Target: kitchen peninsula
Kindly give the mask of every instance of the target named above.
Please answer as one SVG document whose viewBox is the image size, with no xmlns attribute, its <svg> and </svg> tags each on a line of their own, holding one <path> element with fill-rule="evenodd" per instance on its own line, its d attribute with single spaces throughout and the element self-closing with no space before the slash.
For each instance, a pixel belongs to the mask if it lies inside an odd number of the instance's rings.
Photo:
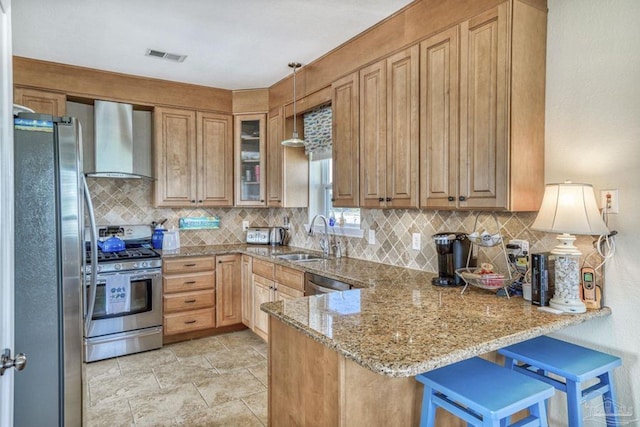
<svg viewBox="0 0 640 427">
<path fill-rule="evenodd" d="M 333 276 L 367 288 L 264 304 L 261 309 L 270 314 L 269 353 L 269 416 L 271 425 L 308 425 L 311 419 L 314 425 L 350 426 L 371 425 L 418 425 L 422 387 L 412 378 L 416 374 L 478 355 L 483 355 L 510 344 L 548 333 L 595 318 L 611 315 L 610 308 L 605 308 L 577 315 L 558 315 L 542 312 L 521 298 L 500 298 L 489 292 L 473 288 L 461 293 L 461 288 L 441 288 L 431 285 L 432 273 L 345 258 L 333 260 L 322 260 L 303 263 L 305 270 Z M 445 419 L 446 425 L 458 425 L 456 420 Z"/>
</svg>

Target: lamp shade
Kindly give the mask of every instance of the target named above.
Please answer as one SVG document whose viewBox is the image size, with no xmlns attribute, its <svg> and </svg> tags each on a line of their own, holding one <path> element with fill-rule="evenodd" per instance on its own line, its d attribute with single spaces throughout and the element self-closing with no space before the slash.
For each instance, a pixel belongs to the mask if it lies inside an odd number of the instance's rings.
<svg viewBox="0 0 640 427">
<path fill-rule="evenodd" d="M 601 235 L 610 233 L 600 215 L 593 188 L 590 184 L 568 183 L 558 184 L 546 184 L 545 191 L 541 207 L 532 226 L 534 230 L 557 233 L 565 233 L 583 235 Z"/>
</svg>

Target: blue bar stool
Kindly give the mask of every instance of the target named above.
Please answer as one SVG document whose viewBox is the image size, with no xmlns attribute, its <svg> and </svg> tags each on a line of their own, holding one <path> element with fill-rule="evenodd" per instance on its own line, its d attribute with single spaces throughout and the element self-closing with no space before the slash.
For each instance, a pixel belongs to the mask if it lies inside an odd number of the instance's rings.
<svg viewBox="0 0 640 427">
<path fill-rule="evenodd" d="M 621 358 L 545 336 L 542 336 L 501 349 L 497 352 L 505 356 L 505 366 L 534 378 L 545 382 L 566 393 L 569 423 L 569 427 L 583 427 L 582 403 L 599 396 L 603 396 L 606 413 L 606 426 L 619 426 L 616 410 L 616 399 L 612 373 L 615 368 L 621 365 Z M 582 383 L 598 378 L 599 382 L 583 389 Z M 563 377 L 565 381 L 558 380 L 549 376 L 550 373 Z"/>
<path fill-rule="evenodd" d="M 480 358 L 476 357 L 417 375 L 416 380 L 424 384 L 424 389 L 420 427 L 434 427 L 436 408 L 440 407 L 464 420 L 471 426 L 493 427 L 506 426 L 512 415 L 521 410 L 529 408 L 529 417 L 508 426 L 547 427 L 545 400 L 554 394 L 554 388 L 540 381 L 532 379 Z"/>
</svg>

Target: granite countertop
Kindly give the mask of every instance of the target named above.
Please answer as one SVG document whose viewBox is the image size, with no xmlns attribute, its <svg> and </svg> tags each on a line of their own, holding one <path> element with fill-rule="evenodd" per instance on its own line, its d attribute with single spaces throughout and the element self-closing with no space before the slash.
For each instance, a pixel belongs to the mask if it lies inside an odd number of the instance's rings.
<svg viewBox="0 0 640 427">
<path fill-rule="evenodd" d="M 165 257 L 244 253 L 304 271 L 312 272 L 351 283 L 361 289 L 262 304 L 262 310 L 362 366 L 380 374 L 392 377 L 408 377 L 531 338 L 562 329 L 568 326 L 611 314 L 611 309 L 590 310 L 586 313 L 557 315 L 539 311 L 527 301 L 519 297 L 497 297 L 493 292 L 471 287 L 461 294 L 462 288 L 444 288 L 431 285 L 432 273 L 350 258 L 331 259 L 302 262 L 283 261 L 273 256 L 279 253 L 314 251 L 292 247 L 256 246 L 240 244 L 190 247 L 162 254 Z"/>
</svg>

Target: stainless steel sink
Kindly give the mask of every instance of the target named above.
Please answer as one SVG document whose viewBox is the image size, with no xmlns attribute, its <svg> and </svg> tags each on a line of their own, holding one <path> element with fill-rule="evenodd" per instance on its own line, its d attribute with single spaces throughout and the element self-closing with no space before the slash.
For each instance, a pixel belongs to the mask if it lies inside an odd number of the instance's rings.
<svg viewBox="0 0 640 427">
<path fill-rule="evenodd" d="M 283 254 L 275 255 L 276 258 L 294 262 L 298 262 L 318 260 L 324 259 L 320 256 L 306 253 L 289 253 Z"/>
</svg>

